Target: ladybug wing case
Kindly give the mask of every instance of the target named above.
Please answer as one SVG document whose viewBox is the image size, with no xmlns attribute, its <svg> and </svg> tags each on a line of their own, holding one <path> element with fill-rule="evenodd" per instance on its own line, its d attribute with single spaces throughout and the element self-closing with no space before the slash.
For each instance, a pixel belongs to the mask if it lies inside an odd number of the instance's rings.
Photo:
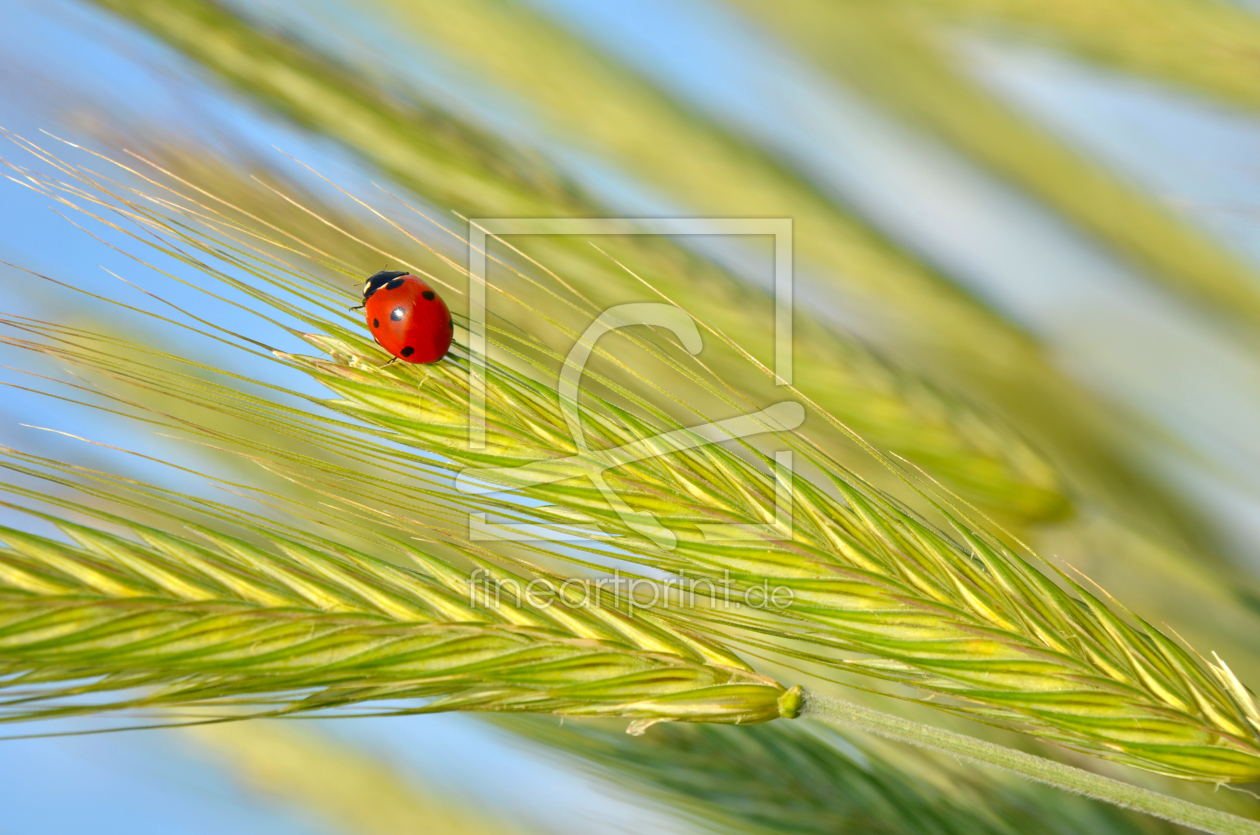
<svg viewBox="0 0 1260 835">
<path fill-rule="evenodd" d="M 382 274 L 370 278 L 366 287 L 365 311 L 367 323 L 376 341 L 393 356 L 414 363 L 431 363 L 440 360 L 449 350 L 453 333 L 453 323 L 448 309 L 440 297 L 425 283 L 414 276 L 390 277 L 382 284 L 375 280 Z"/>
</svg>

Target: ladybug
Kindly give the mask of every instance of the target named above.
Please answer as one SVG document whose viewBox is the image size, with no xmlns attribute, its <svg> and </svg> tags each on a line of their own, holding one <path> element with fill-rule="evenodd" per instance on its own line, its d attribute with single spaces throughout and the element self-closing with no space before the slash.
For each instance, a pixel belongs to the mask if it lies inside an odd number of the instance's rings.
<svg viewBox="0 0 1260 835">
<path fill-rule="evenodd" d="M 453 338 L 453 324 L 450 312 L 443 300 L 421 279 L 403 271 L 380 271 L 368 278 L 363 288 L 363 306 L 367 324 L 377 342 L 396 359 L 412 363 L 435 363 L 447 354 Z"/>
</svg>

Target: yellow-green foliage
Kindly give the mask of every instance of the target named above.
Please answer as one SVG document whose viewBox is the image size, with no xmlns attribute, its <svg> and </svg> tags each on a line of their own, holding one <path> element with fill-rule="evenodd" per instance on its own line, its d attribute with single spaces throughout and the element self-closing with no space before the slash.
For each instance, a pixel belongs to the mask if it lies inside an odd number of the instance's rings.
<svg viewBox="0 0 1260 835">
<path fill-rule="evenodd" d="M 32 719 L 162 706 L 249 706 L 254 715 L 286 714 L 387 699 L 439 697 L 403 712 L 460 710 L 515 711 L 689 721 L 752 723 L 778 718 L 783 687 L 755 673 L 729 654 L 694 637 L 634 620 L 614 610 L 572 607 L 561 601 L 542 611 L 507 593 L 478 607 L 467 575 L 448 563 L 398 543 L 395 548 L 421 568 L 411 571 L 317 538 L 288 539 L 240 516 L 235 520 L 260 545 L 184 521 L 196 539 L 98 514 L 98 520 L 126 527 L 126 538 L 38 513 L 74 544 L 0 527 L 0 662 L 4 720 Z M 38 474 L 19 459 L 6 464 L 11 473 Z M 158 689 L 135 696 L 139 687 Z"/>
<path fill-rule="evenodd" d="M 463 510 L 485 510 L 561 524 L 583 523 L 639 564 L 731 584 L 737 594 L 773 583 L 793 592 L 792 605 L 771 614 L 717 607 L 670 616 L 702 626 L 723 639 L 901 682 L 948 697 L 939 707 L 1001 721 L 1072 747 L 1177 776 L 1211 781 L 1250 780 L 1260 776 L 1260 720 L 1253 699 L 1223 665 L 1210 665 L 1158 631 L 1064 577 L 1020 556 L 942 505 L 936 510 L 954 532 L 939 530 L 799 436 L 777 433 L 821 478 L 796 477 L 791 483 L 792 527 L 774 526 L 776 486 L 767 454 L 748 444 L 740 449 L 709 443 L 686 449 L 691 433 L 666 408 L 682 397 L 632 367 L 620 382 L 588 370 L 578 418 L 590 451 L 575 447 L 554 384 L 559 357 L 537 338 L 494 326 L 487 388 L 487 448 L 469 448 L 469 373 L 462 346 L 450 360 L 432 366 L 380 365 L 384 358 L 327 287 L 251 244 L 229 243 L 126 201 L 123 212 L 154 235 L 145 241 L 199 269 L 208 278 L 249 294 L 262 312 L 295 316 L 318 333 L 305 335 L 330 361 L 274 351 L 270 358 L 313 377 L 338 396 L 323 400 L 276 388 L 284 399 L 247 394 L 226 374 L 218 384 L 138 361 L 114 362 L 99 336 L 26 320 L 27 347 L 107 376 L 113 386 L 161 387 L 168 396 L 268 426 L 301 426 L 303 441 L 315 448 L 342 451 L 356 467 L 267 447 L 248 438 L 214 438 L 301 482 L 316 483 L 334 506 L 365 510 L 403 531 L 456 530 Z M 625 344 L 688 381 L 685 390 L 739 408 L 723 381 L 669 343 L 631 337 Z M 450 492 L 439 475 L 477 467 L 476 478 L 505 485 L 548 504 L 526 508 L 505 499 Z M 766 696 L 757 706 L 724 707 L 734 721 L 778 716 L 770 685 L 757 685 Z M 501 470 L 523 464 L 563 471 L 558 484 Z M 789 403 L 822 423 L 836 419 L 790 386 L 785 389 L 810 408 Z M 608 504 L 609 492 L 590 480 L 591 466 L 606 467 L 606 485 L 627 507 L 623 513 Z M 704 525 L 743 525 L 743 538 L 713 540 Z M 685 689 L 720 685 L 699 667 Z M 602 343 L 597 349 L 610 361 L 630 354 Z M 634 712 L 624 700 L 603 709 L 623 716 Z M 672 432 L 681 444 L 645 441 L 664 432 Z M 255 281 L 234 279 L 223 266 L 246 270 Z M 312 413 L 281 404 L 295 398 L 311 403 Z M 863 653 L 867 658 L 841 661 L 835 650 Z M 578 704 L 547 706 L 549 710 L 578 712 Z M 574 551 L 604 553 L 593 542 Z M 372 495 L 389 496 L 387 506 L 370 502 Z M 637 444 L 648 456 L 626 456 Z"/>
</svg>

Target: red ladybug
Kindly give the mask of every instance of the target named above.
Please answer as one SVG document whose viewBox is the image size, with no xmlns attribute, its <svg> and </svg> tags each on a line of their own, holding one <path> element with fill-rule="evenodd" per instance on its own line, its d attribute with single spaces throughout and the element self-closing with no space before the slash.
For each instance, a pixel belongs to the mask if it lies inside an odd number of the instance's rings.
<svg viewBox="0 0 1260 835">
<path fill-rule="evenodd" d="M 453 322 L 446 304 L 426 283 L 415 276 L 401 271 L 380 271 L 368 278 L 362 291 L 367 324 L 377 342 L 397 359 L 413 363 L 433 363 L 443 358 L 449 350 L 453 335 Z"/>
</svg>

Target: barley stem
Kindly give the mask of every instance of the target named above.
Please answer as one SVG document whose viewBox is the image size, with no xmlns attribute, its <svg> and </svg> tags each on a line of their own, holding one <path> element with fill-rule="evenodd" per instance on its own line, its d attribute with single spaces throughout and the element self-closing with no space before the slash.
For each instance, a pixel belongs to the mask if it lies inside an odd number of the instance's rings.
<svg viewBox="0 0 1260 835">
<path fill-rule="evenodd" d="M 961 734 L 929 726 L 867 708 L 845 700 L 806 690 L 799 716 L 856 728 L 892 740 L 947 754 L 969 762 L 1001 769 L 1054 787 L 1137 811 L 1216 835 L 1260 835 L 1260 822 L 1165 795 L 1081 769 Z"/>
</svg>

